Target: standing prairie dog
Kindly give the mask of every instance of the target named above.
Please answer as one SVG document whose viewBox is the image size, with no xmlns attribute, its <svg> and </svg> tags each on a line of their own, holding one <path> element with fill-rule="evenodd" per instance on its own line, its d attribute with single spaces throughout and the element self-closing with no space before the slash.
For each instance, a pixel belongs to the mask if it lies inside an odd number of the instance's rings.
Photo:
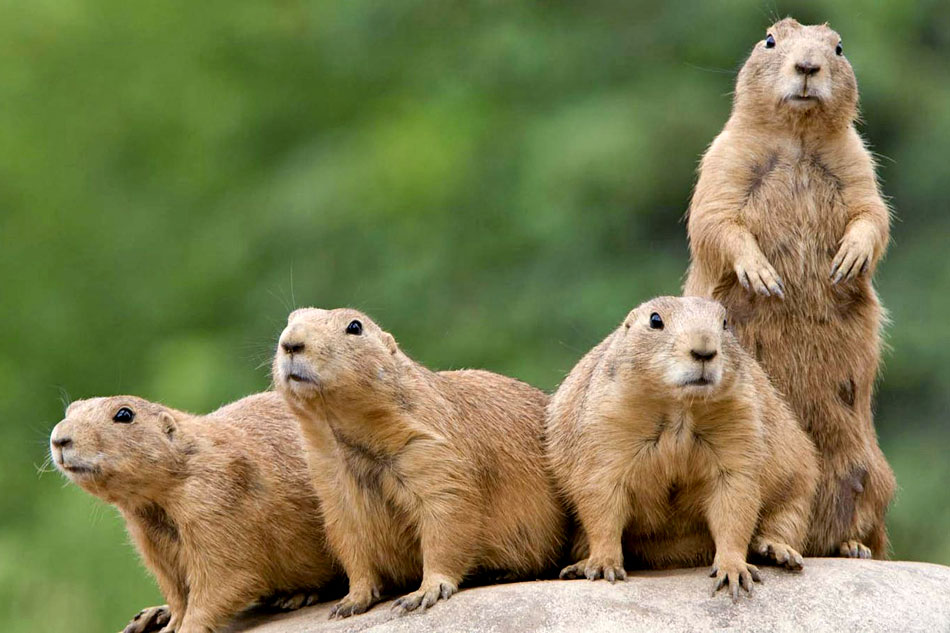
<svg viewBox="0 0 950 633">
<path fill-rule="evenodd" d="M 759 570 L 746 562 L 748 550 L 794 570 L 800 567 L 817 472 L 815 449 L 759 365 L 745 353 L 725 324 L 726 312 L 719 303 L 699 298 L 660 297 L 633 309 L 620 327 L 579 361 L 552 398 L 548 409 L 547 448 L 553 474 L 581 523 L 589 545 L 589 557 L 562 570 L 562 577 L 625 579 L 624 555 L 638 566 L 659 568 L 713 563 L 716 590 L 728 583 L 735 598 L 741 585 L 749 592 Z"/>
<path fill-rule="evenodd" d="M 889 240 L 889 213 L 878 191 L 872 159 L 854 126 L 858 96 L 856 80 L 837 33 L 825 25 L 804 26 L 789 17 L 769 27 L 766 38 L 756 45 L 738 76 L 732 115 L 703 158 L 688 217 L 691 264 L 683 293 L 716 299 L 726 306 L 741 344 L 761 362 L 819 449 L 821 474 L 806 554 L 886 557 L 888 547 L 884 516 L 896 486 L 893 474 L 879 447 L 872 420 L 871 397 L 879 364 L 881 327 L 884 315 L 870 280 Z"/>
<path fill-rule="evenodd" d="M 273 369 L 274 383 L 297 414 L 309 446 L 314 484 L 321 499 L 329 542 L 346 570 L 350 583 L 349 593 L 330 613 L 340 618 L 368 610 L 386 587 L 421 582 L 419 589 L 397 600 L 394 607 L 407 611 L 427 607 L 454 594 L 463 578 L 476 570 L 505 572 L 514 577 L 534 577 L 555 565 L 564 538 L 565 516 L 545 471 L 542 439 L 546 394 L 522 382 L 482 370 L 431 372 L 401 352 L 393 337 L 360 312 L 348 309 L 324 310 L 310 308 L 293 311 L 280 338 Z"/>
<path fill-rule="evenodd" d="M 305 450 L 296 419 L 278 394 L 264 393 L 250 396 L 204 416 L 195 416 L 129 395 L 74 401 L 50 436 L 51 453 L 56 466 L 74 483 L 118 508 L 147 567 L 155 576 L 169 606 L 143 610 L 125 631 L 140 633 L 164 624 L 163 633 L 211 633 L 227 623 L 231 617 L 261 598 L 270 598 L 273 605 L 292 609 L 311 603 L 340 573 L 326 546 L 318 499 L 310 483 Z"/>
</svg>

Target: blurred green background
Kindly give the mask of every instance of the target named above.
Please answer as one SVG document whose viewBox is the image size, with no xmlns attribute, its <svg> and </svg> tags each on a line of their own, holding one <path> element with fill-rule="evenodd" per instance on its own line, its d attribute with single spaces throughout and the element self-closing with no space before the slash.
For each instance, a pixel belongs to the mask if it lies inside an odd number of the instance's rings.
<svg viewBox="0 0 950 633">
<path fill-rule="evenodd" d="M 806 22 L 828 21 L 840 32 L 862 88 L 863 131 L 880 157 L 880 177 L 897 213 L 890 253 L 880 270 L 878 286 L 893 319 L 877 407 L 880 438 L 901 486 L 888 520 L 896 558 L 950 563 L 950 469 L 947 458 L 950 399 L 950 212 L 950 9 L 945 1 L 823 2 L 428 2 L 395 0 L 154 2 L 41 0 L 0 3 L 0 422 L 0 631 L 116 631 L 140 608 L 161 597 L 128 543 L 116 511 L 43 469 L 49 430 L 62 417 L 63 399 L 129 392 L 200 413 L 268 386 L 269 355 L 292 306 L 359 306 L 392 331 L 410 355 L 434 368 L 485 367 L 552 389 L 579 358 L 639 302 L 659 293 L 678 293 L 687 258 L 684 215 L 698 157 L 727 119 L 735 69 L 775 17 L 791 14 Z"/>
</svg>

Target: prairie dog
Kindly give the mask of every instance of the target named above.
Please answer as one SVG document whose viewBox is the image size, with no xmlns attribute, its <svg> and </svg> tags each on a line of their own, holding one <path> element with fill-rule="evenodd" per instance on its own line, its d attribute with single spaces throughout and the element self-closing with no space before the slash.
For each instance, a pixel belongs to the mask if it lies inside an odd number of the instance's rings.
<svg viewBox="0 0 950 633">
<path fill-rule="evenodd" d="M 276 597 L 275 605 L 295 608 L 311 602 L 340 572 L 326 546 L 318 499 L 310 483 L 305 450 L 296 419 L 278 394 L 262 393 L 242 399 L 205 416 L 194 416 L 131 395 L 74 401 L 50 435 L 51 453 L 56 466 L 70 481 L 118 508 L 147 567 L 154 575 L 169 606 L 143 610 L 126 630 L 148 631 L 157 623 L 164 623 L 164 633 L 209 633 L 224 625 L 231 617 L 259 599 Z"/>
<path fill-rule="evenodd" d="M 662 568 L 713 563 L 716 590 L 729 583 L 733 596 L 759 578 L 756 566 L 747 563 L 747 550 L 795 570 L 804 565 L 800 552 L 804 544 L 817 473 L 815 449 L 757 363 L 745 353 L 727 327 L 725 310 L 718 303 L 700 298 L 659 297 L 634 308 L 621 325 L 577 364 L 550 400 L 547 425 L 547 448 L 554 476 L 581 523 L 589 544 L 588 557 L 562 570 L 562 577 L 605 578 L 610 581 L 625 578 L 625 554 L 639 566 Z"/>
<path fill-rule="evenodd" d="M 514 577 L 532 578 L 555 565 L 564 538 L 565 516 L 545 470 L 542 439 L 546 394 L 524 383 L 489 372 L 474 370 L 433 372 L 416 363 L 400 350 L 393 337 L 362 313 L 348 309 L 326 310 L 309 308 L 293 311 L 280 338 L 273 369 L 274 383 L 296 413 L 309 444 L 313 477 L 324 510 L 329 541 L 351 581 L 348 595 L 334 607 L 331 616 L 344 617 L 364 611 L 379 600 L 383 589 L 422 581 L 419 589 L 397 600 L 394 607 L 404 610 L 424 609 L 456 592 L 461 581 L 475 570 L 506 572 Z"/>
<path fill-rule="evenodd" d="M 757 43 L 738 76 L 731 118 L 704 155 L 688 215 L 691 262 L 683 293 L 716 299 L 726 306 L 740 342 L 762 364 L 818 447 L 821 473 L 806 554 L 885 557 L 889 548 L 883 517 L 896 489 L 893 473 L 879 447 L 873 423 L 871 399 L 880 359 L 881 327 L 885 318 L 871 279 L 889 240 L 889 212 L 879 193 L 872 158 L 854 127 L 858 97 L 856 80 L 838 34 L 826 25 L 804 26 L 789 17 L 769 27 L 765 39 Z"/>
</svg>

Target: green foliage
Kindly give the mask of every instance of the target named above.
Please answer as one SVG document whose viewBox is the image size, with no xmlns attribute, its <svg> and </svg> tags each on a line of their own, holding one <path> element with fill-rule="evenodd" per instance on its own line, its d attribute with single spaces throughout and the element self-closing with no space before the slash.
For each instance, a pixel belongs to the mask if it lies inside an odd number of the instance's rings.
<svg viewBox="0 0 950 633">
<path fill-rule="evenodd" d="M 74 398 L 128 392 L 200 412 L 268 386 L 268 357 L 291 306 L 360 306 L 393 332 L 411 355 L 435 368 L 481 367 L 511 374 L 548 389 L 635 304 L 658 293 L 678 293 L 687 255 L 683 223 L 697 158 L 727 118 L 734 71 L 775 15 L 793 14 L 803 21 L 828 21 L 840 31 L 862 87 L 863 131 L 881 157 L 880 175 L 897 213 L 892 251 L 880 270 L 879 288 L 892 317 L 887 364 L 878 398 L 878 428 L 902 489 L 889 518 L 896 557 L 950 563 L 950 468 L 946 459 L 950 402 L 950 270 L 947 261 L 950 106 L 950 18 L 942 1 L 843 3 L 827 0 L 764 6 L 754 2 L 422 2 L 411 0 L 132 3 L 115 0 L 42 0 L 28 3 L 0 2 L 0 321 L 0 420 L 5 440 L 0 447 L 0 629 L 8 632 L 117 630 L 136 610 L 161 598 L 127 543 L 117 514 L 52 473 L 41 473 L 48 431 L 61 418 L 60 388 Z"/>
</svg>

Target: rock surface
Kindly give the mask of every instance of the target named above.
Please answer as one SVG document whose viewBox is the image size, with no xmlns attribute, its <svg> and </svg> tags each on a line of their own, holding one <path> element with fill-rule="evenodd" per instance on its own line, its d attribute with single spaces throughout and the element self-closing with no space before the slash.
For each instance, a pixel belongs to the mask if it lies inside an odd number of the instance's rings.
<svg viewBox="0 0 950 633">
<path fill-rule="evenodd" d="M 389 603 L 379 604 L 368 613 L 343 620 L 327 620 L 331 602 L 280 615 L 245 614 L 228 633 L 279 633 L 372 631 L 377 633 L 447 631 L 459 632 L 678 631 L 928 631 L 950 631 L 950 567 L 924 563 L 834 559 L 807 559 L 803 573 L 793 573 L 762 566 L 763 583 L 757 585 L 751 598 L 743 594 L 735 604 L 724 590 L 712 598 L 708 568 L 632 573 L 627 581 L 611 585 L 604 581 L 540 581 L 481 587 L 464 590 L 426 612 L 398 615 L 391 611 Z"/>
</svg>

